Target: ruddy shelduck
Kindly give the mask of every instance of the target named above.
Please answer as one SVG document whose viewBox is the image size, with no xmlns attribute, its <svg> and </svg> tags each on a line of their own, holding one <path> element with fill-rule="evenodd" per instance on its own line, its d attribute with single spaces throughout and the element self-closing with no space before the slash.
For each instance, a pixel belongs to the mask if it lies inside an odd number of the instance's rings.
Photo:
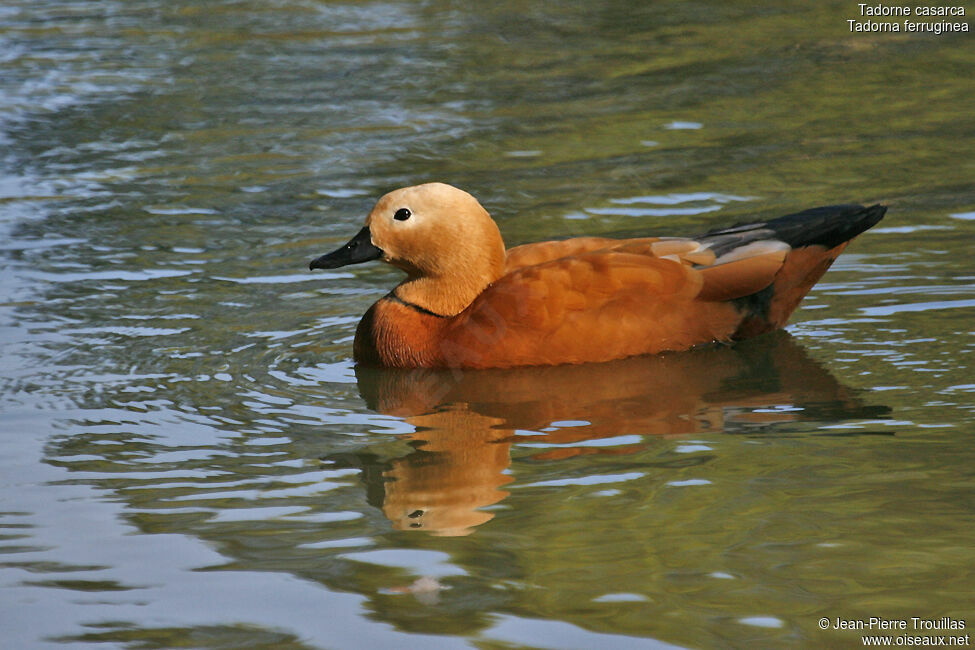
<svg viewBox="0 0 975 650">
<path fill-rule="evenodd" d="M 482 368 L 598 362 L 666 351 L 680 351 L 701 344 L 747 338 L 782 327 L 801 300 L 853 238 L 883 219 L 885 206 L 840 205 L 815 208 L 768 221 L 734 226 L 693 237 L 653 237 L 629 239 L 585 237 L 528 244 L 507 250 L 495 221 L 471 194 L 443 183 L 431 183 L 392 191 L 381 198 L 366 219 L 365 227 L 346 245 L 311 262 L 310 269 L 328 269 L 379 259 L 403 270 L 408 277 L 369 309 L 356 328 L 353 357 L 360 364 L 394 367 L 437 367 Z"/>
</svg>

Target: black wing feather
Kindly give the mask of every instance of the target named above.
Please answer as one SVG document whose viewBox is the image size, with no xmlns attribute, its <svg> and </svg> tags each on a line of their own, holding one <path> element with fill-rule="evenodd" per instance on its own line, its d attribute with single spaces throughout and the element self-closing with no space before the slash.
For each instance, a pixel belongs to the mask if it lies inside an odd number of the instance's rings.
<svg viewBox="0 0 975 650">
<path fill-rule="evenodd" d="M 693 239 L 707 244 L 718 257 L 734 249 L 752 242 L 772 239 L 782 241 L 794 248 L 812 245 L 820 245 L 829 249 L 848 241 L 876 224 L 883 218 L 887 208 L 881 205 L 866 207 L 854 203 L 813 208 L 764 222 L 740 224 L 727 228 L 712 230 Z"/>
</svg>

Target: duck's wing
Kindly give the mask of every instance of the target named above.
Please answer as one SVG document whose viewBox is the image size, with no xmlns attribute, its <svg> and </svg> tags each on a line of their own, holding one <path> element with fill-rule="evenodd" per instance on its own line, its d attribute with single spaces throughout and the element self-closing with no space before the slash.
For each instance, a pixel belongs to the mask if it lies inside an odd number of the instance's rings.
<svg viewBox="0 0 975 650">
<path fill-rule="evenodd" d="M 867 207 L 856 204 L 843 204 L 813 208 L 767 221 L 738 224 L 731 227 L 712 230 L 694 238 L 706 245 L 718 255 L 723 256 L 756 241 L 773 240 L 784 242 L 794 249 L 816 245 L 826 249 L 831 249 L 854 238 L 880 221 L 886 213 L 886 206 L 878 205 Z"/>
<path fill-rule="evenodd" d="M 541 264 L 563 258 L 574 256 L 593 251 L 611 248 L 620 244 L 623 240 L 599 237 L 578 237 L 569 239 L 553 241 L 546 241 L 521 245 L 508 249 L 506 259 L 506 273 L 510 273 L 518 269 Z M 657 238 L 649 238 L 645 241 L 657 241 Z"/>
<path fill-rule="evenodd" d="M 516 269 L 490 286 L 446 328 L 441 344 L 446 365 L 478 367 L 557 364 L 604 360 L 666 350 L 684 349 L 707 341 L 730 338 L 741 318 L 731 304 L 696 299 L 708 282 L 701 269 L 684 260 L 654 256 L 650 243 L 630 245 L 630 250 L 600 249 Z M 766 270 L 766 285 L 775 274 Z"/>
<path fill-rule="evenodd" d="M 728 263 L 738 264 L 749 259 L 755 250 L 769 251 L 778 246 L 786 253 L 781 266 L 775 273 L 772 283 L 738 297 L 736 303 L 745 315 L 734 337 L 745 338 L 784 326 L 793 311 L 853 238 L 875 225 L 884 217 L 887 207 L 880 205 L 865 207 L 854 203 L 814 208 L 768 221 L 743 224 L 711 231 L 694 238 L 717 256 L 711 268 L 703 271 L 711 276 L 700 297 L 711 300 L 710 292 L 726 296 L 728 288 L 741 283 L 742 275 Z"/>
<path fill-rule="evenodd" d="M 844 248 L 849 239 L 880 221 L 884 207 L 830 206 L 769 221 L 716 230 L 694 238 L 654 238 L 627 240 L 584 238 L 535 245 L 524 250 L 512 249 L 511 271 L 487 289 L 445 329 L 443 355 L 448 365 L 481 366 L 512 366 L 597 361 L 668 350 L 682 350 L 698 344 L 748 336 L 782 326 L 794 308 Z"/>
</svg>

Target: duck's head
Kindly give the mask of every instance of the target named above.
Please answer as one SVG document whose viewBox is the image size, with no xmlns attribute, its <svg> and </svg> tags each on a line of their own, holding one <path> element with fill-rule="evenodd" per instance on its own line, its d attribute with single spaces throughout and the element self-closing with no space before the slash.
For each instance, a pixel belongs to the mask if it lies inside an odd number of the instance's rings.
<svg viewBox="0 0 975 650">
<path fill-rule="evenodd" d="M 505 259 L 504 244 L 496 224 L 487 212 L 472 195 L 444 183 L 430 183 L 396 190 L 381 197 L 366 219 L 365 227 L 344 246 L 310 262 L 310 269 L 329 269 L 379 259 L 405 271 L 409 278 L 395 290 L 398 297 L 438 314 L 452 315 L 460 312 L 488 285 L 503 274 Z"/>
</svg>

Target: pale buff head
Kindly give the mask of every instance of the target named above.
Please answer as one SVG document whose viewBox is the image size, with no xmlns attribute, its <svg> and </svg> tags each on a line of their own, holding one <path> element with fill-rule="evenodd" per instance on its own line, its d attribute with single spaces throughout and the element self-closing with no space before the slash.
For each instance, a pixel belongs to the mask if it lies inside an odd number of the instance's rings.
<svg viewBox="0 0 975 650">
<path fill-rule="evenodd" d="M 471 194 L 443 183 L 429 183 L 395 190 L 380 198 L 366 220 L 373 244 L 383 251 L 382 260 L 402 269 L 412 277 L 440 277 L 447 278 L 463 276 L 470 268 L 500 270 L 504 263 L 504 245 L 497 226 L 488 213 Z"/>
<path fill-rule="evenodd" d="M 429 183 L 393 191 L 381 197 L 366 219 L 365 228 L 345 246 L 312 262 L 311 268 L 333 268 L 378 258 L 405 271 L 409 277 L 394 290 L 399 298 L 438 314 L 450 316 L 463 310 L 490 284 L 504 273 L 505 247 L 497 226 L 488 213 L 472 195 L 444 183 Z"/>
</svg>

